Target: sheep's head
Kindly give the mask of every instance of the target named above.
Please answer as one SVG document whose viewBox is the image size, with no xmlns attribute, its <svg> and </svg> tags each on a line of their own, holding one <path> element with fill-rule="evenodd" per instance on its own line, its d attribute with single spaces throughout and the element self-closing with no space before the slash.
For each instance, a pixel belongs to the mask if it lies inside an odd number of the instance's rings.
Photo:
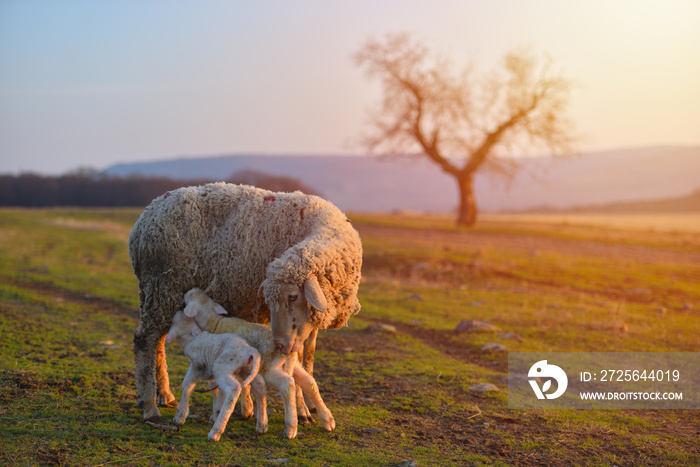
<svg viewBox="0 0 700 467">
<path fill-rule="evenodd" d="M 271 293 L 265 293 L 265 301 L 270 309 L 271 325 L 275 346 L 278 351 L 286 355 L 298 351 L 314 328 L 310 318 L 311 307 L 319 312 L 325 312 L 327 305 L 326 299 L 315 276 L 309 276 L 301 285 L 274 282 L 266 279 L 260 287 L 259 294 L 263 295 L 265 288 L 272 289 Z"/>
</svg>

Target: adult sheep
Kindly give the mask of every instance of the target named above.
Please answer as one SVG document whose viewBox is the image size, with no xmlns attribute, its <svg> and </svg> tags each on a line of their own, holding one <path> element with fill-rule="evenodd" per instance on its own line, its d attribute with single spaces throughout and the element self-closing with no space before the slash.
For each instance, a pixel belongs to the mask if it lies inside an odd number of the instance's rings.
<svg viewBox="0 0 700 467">
<path fill-rule="evenodd" d="M 317 330 L 338 328 L 346 324 L 350 316 L 360 310 L 357 294 L 361 274 L 362 250 L 359 236 L 345 215 L 332 204 L 318 197 L 300 193 L 275 193 L 250 186 L 217 183 L 171 191 L 154 200 L 139 217 L 129 236 L 129 252 L 134 272 L 139 281 L 140 321 L 134 336 L 135 374 L 139 406 L 143 407 L 144 419 L 160 416 L 156 402 L 173 408 L 178 404 L 170 389 L 163 343 L 174 314 L 184 306 L 183 294 L 194 287 L 201 288 L 233 316 L 264 322 L 269 317 L 277 350 L 285 354 L 303 349 L 303 366 L 312 375 Z M 307 407 L 300 407 L 300 416 L 309 415 Z"/>
</svg>

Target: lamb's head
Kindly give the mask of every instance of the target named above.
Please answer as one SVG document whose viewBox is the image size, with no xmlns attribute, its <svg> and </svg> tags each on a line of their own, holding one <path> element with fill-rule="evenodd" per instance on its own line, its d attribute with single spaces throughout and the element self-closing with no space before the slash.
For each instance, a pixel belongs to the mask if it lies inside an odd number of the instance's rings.
<svg viewBox="0 0 700 467">
<path fill-rule="evenodd" d="M 264 294 L 265 300 L 270 310 L 271 325 L 275 346 L 278 351 L 286 355 L 297 351 L 315 328 L 310 319 L 311 307 L 321 313 L 326 311 L 327 302 L 316 277 L 312 275 L 306 278 L 302 284 L 281 283 L 267 278 L 259 288 L 259 296 Z"/>
<path fill-rule="evenodd" d="M 208 308 L 217 314 L 224 315 L 228 314 L 219 304 L 215 302 L 202 290 L 198 288 L 193 288 L 184 294 L 184 298 L 186 305 L 184 309 L 184 314 L 190 318 L 194 318 L 203 308 Z"/>
<path fill-rule="evenodd" d="M 173 317 L 172 324 L 166 338 L 166 343 L 170 343 L 177 340 L 183 347 L 193 338 L 200 334 L 202 332 L 193 319 L 187 316 L 186 315 L 183 310 L 179 310 Z"/>
</svg>

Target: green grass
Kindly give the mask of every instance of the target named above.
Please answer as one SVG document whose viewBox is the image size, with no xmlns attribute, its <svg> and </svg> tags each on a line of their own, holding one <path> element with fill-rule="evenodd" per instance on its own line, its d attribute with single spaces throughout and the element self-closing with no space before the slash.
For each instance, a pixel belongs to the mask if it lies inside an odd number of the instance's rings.
<svg viewBox="0 0 700 467">
<path fill-rule="evenodd" d="M 278 398 L 270 397 L 270 433 L 257 436 L 253 422 L 234 415 L 220 443 L 208 443 L 210 395 L 196 394 L 191 411 L 198 416 L 176 432 L 153 429 L 142 423 L 133 380 L 132 336 L 137 323 L 138 292 L 125 247 L 129 229 L 140 213 L 132 210 L 63 210 L 0 210 L 0 406 L 0 463 L 14 465 L 396 465 L 414 458 L 420 465 L 494 465 L 567 463 L 577 465 L 699 465 L 700 449 L 696 411 L 511 410 L 507 409 L 506 353 L 490 354 L 479 350 L 488 342 L 504 343 L 510 351 L 697 351 L 700 332 L 700 266 L 681 262 L 639 260 L 631 255 L 587 255 L 576 248 L 589 240 L 612 249 L 631 245 L 652 252 L 700 251 L 695 237 L 649 232 L 625 232 L 595 228 L 502 223 L 492 220 L 470 231 L 457 230 L 448 220 L 410 216 L 350 216 L 362 235 L 365 252 L 364 280 L 359 294 L 363 309 L 345 329 L 320 333 L 315 372 L 323 396 L 339 426 L 328 434 L 317 424 L 301 426 L 299 440 L 282 440 L 283 416 Z M 460 334 L 452 331 L 461 320 L 484 320 L 521 337 L 519 341 L 498 333 Z M 172 387 L 177 396 L 188 362 L 177 347 L 167 348 Z M 536 251 L 498 242 L 521 238 L 574 246 L 570 249 Z M 501 390 L 480 396 L 468 389 L 476 383 L 493 383 Z M 400 332 L 369 332 L 364 329 L 375 322 L 393 323 Z M 174 409 L 160 409 L 166 420 L 174 416 Z"/>
</svg>

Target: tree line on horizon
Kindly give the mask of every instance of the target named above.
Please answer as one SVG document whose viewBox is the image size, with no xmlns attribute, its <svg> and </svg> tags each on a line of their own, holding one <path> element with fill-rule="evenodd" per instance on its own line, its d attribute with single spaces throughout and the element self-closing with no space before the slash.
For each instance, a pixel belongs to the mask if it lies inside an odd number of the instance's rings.
<svg viewBox="0 0 700 467">
<path fill-rule="evenodd" d="M 53 207 L 64 206 L 87 207 L 143 207 L 149 204 L 152 200 L 166 192 L 185 186 L 199 185 L 215 181 L 224 181 L 230 183 L 251 185 L 277 192 L 301 191 L 307 194 L 320 195 L 317 191 L 293 177 L 272 175 L 252 170 L 244 170 L 236 172 L 224 180 L 196 179 L 175 179 L 167 177 L 144 176 L 135 174 L 126 177 L 112 176 L 86 169 L 81 169 L 60 176 L 46 176 L 30 173 L 15 175 L 0 175 L 0 206 L 11 207 Z"/>
</svg>

